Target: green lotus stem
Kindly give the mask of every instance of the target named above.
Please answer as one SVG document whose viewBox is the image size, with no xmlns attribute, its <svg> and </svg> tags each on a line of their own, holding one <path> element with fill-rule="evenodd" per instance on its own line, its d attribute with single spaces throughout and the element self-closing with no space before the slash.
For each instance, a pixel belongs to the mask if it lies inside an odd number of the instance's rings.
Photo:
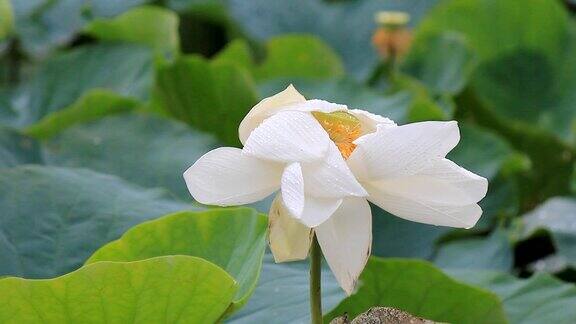
<svg viewBox="0 0 576 324">
<path fill-rule="evenodd" d="M 312 324 L 323 324 L 322 317 L 321 292 L 321 269 L 322 255 L 320 247 L 315 236 L 314 236 L 310 252 L 310 299 L 311 321 Z"/>
</svg>

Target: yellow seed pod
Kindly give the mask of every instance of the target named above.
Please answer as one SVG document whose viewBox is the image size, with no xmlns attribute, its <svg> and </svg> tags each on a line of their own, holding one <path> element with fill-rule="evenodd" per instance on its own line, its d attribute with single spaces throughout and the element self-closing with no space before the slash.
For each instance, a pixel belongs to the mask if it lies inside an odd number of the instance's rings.
<svg viewBox="0 0 576 324">
<path fill-rule="evenodd" d="M 359 138 L 362 132 L 361 122 L 357 117 L 344 111 L 337 111 L 332 113 L 312 112 L 312 114 L 328 134 L 330 138 L 336 145 L 344 158 L 345 159 L 349 158 L 349 157 L 357 146 L 353 143 L 357 138 Z"/>
<path fill-rule="evenodd" d="M 405 27 L 409 23 L 410 19 L 410 15 L 404 12 L 396 11 L 380 11 L 375 14 L 375 22 L 380 26 L 391 28 L 389 27 Z"/>
</svg>

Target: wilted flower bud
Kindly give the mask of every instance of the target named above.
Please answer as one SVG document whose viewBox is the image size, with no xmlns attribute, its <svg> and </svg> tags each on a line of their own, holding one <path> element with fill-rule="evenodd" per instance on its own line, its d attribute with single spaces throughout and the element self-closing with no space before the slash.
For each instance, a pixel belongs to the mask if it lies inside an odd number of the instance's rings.
<svg viewBox="0 0 576 324">
<path fill-rule="evenodd" d="M 409 14 L 402 12 L 381 11 L 375 14 L 375 20 L 378 25 L 378 27 L 373 36 L 372 41 L 382 58 L 386 59 L 391 58 L 397 58 L 401 57 L 409 50 L 412 39 L 412 32 L 406 27 L 410 19 Z"/>
</svg>

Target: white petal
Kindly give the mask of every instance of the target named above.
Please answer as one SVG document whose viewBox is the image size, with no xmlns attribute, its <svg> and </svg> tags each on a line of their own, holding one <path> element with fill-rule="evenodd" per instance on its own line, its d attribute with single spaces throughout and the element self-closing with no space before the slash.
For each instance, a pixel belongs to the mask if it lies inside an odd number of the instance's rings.
<svg viewBox="0 0 576 324">
<path fill-rule="evenodd" d="M 321 198 L 310 196 L 305 196 L 305 207 L 303 213 L 297 218 L 300 222 L 308 227 L 315 227 L 321 224 L 331 217 L 335 211 L 339 208 L 342 202 L 342 199 L 328 198 Z"/>
<path fill-rule="evenodd" d="M 328 135 L 322 127 L 310 113 L 291 111 L 284 111 L 276 114 L 265 121 L 252 132 L 245 144 L 243 151 L 245 154 L 264 159 L 282 162 L 309 162 L 321 159 L 325 156 L 331 142 Z"/>
<path fill-rule="evenodd" d="M 340 206 L 342 199 L 334 198 L 323 198 L 305 194 L 305 181 L 303 177 L 302 170 L 299 163 L 293 163 L 284 169 L 282 176 L 281 185 L 281 189 L 283 204 L 292 217 L 308 227 L 313 227 L 320 224 L 330 217 L 335 210 Z"/>
<path fill-rule="evenodd" d="M 286 167 L 282 175 L 281 182 L 281 190 L 284 204 L 289 212 L 297 217 L 298 217 L 303 213 L 305 202 L 304 181 L 301 167 L 299 163 L 292 163 Z"/>
<path fill-rule="evenodd" d="M 457 122 L 431 122 L 415 123 L 396 127 L 379 127 L 376 132 L 361 137 L 355 141 L 357 146 L 347 162 L 356 176 L 362 180 L 370 180 L 411 175 L 415 174 L 430 166 L 435 161 L 442 158 L 455 147 L 460 137 Z"/>
<path fill-rule="evenodd" d="M 318 197 L 333 197 L 342 198 L 348 196 L 367 196 L 367 193 L 352 173 L 348 167 L 340 152 L 334 143 L 330 143 L 330 147 L 326 158 L 317 162 L 307 163 L 302 163 L 302 169 L 305 182 L 305 189 L 306 193 Z"/>
<path fill-rule="evenodd" d="M 333 103 L 323 100 L 316 99 L 312 99 L 304 102 L 301 102 L 294 104 L 289 105 L 284 107 L 283 110 L 299 111 L 306 112 L 318 111 L 326 113 L 329 113 L 337 111 L 343 111 L 348 110 L 347 106 L 345 105 Z"/>
<path fill-rule="evenodd" d="M 393 127 L 397 126 L 395 122 L 388 118 L 362 110 L 355 109 L 347 111 L 352 114 L 359 119 L 362 126 L 362 135 L 372 133 L 376 131 L 378 126 L 383 127 Z"/>
<path fill-rule="evenodd" d="M 365 266 L 370 255 L 372 236 L 372 220 L 370 207 L 367 201 L 363 198 L 346 198 L 339 209 L 326 221 L 314 229 L 323 253 L 331 269 L 340 285 L 349 296 L 352 293 L 356 285 L 358 278 Z"/>
<path fill-rule="evenodd" d="M 476 204 L 461 205 L 459 206 L 441 204 L 428 201 L 420 200 L 416 198 L 403 197 L 392 191 L 386 186 L 376 183 L 362 183 L 371 195 L 367 199 L 390 213 L 402 218 L 412 221 L 428 224 L 461 228 L 470 228 L 474 226 L 482 214 L 481 208 Z"/>
<path fill-rule="evenodd" d="M 303 211 L 299 214 L 295 214 L 288 209 L 287 207 L 285 198 L 283 196 L 283 202 L 286 209 L 290 214 L 290 216 L 304 225 L 310 228 L 320 225 L 325 221 L 332 216 L 332 215 L 338 208 L 342 202 L 342 199 L 328 198 L 319 198 L 311 196 L 305 196 L 305 205 Z"/>
<path fill-rule="evenodd" d="M 488 183 L 487 179 L 471 172 L 459 166 L 455 163 L 447 159 L 436 160 L 430 168 L 425 169 L 415 176 L 429 178 L 437 182 L 447 183 L 452 188 L 445 188 L 446 192 L 439 192 L 443 190 L 439 190 L 434 194 L 448 196 L 459 197 L 460 205 L 465 204 L 478 202 L 485 197 L 488 189 Z M 433 193 L 427 196 L 432 198 Z"/>
<path fill-rule="evenodd" d="M 429 168 L 423 170 L 417 174 L 410 176 L 387 179 L 383 179 L 375 182 L 380 189 L 391 193 L 396 196 L 404 197 L 409 199 L 438 205 L 455 206 L 462 206 L 476 203 L 482 199 L 487 194 L 488 183 L 486 179 L 464 169 L 447 159 L 436 160 Z"/>
<path fill-rule="evenodd" d="M 312 240 L 313 231 L 293 218 L 283 204 L 281 194 L 278 194 L 273 201 L 269 214 L 269 237 L 270 247 L 276 262 L 282 262 L 306 259 Z"/>
<path fill-rule="evenodd" d="M 184 176 L 187 186 L 194 199 L 203 204 L 225 206 L 247 204 L 263 199 L 279 188 L 282 171 L 282 165 L 243 155 L 241 149 L 224 147 L 209 152 L 204 155 L 185 171 Z"/>
<path fill-rule="evenodd" d="M 244 144 L 253 130 L 258 126 L 267 118 L 271 116 L 280 110 L 285 106 L 305 101 L 306 99 L 290 84 L 285 90 L 273 96 L 264 99 L 254 106 L 241 122 L 239 129 L 239 135 L 240 141 Z"/>
</svg>

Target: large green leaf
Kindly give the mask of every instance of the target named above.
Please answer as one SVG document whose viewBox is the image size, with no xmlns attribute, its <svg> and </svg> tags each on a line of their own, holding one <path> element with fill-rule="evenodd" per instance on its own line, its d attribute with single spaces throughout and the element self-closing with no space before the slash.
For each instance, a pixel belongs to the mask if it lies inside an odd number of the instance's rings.
<svg viewBox="0 0 576 324">
<path fill-rule="evenodd" d="M 67 107 L 72 104 L 87 91 L 94 88 L 106 89 L 122 95 L 137 98 L 146 98 L 152 84 L 152 53 L 148 48 L 135 45 L 121 44 L 102 44 L 81 47 L 70 52 L 53 57 L 44 64 L 33 78 L 20 92 L 15 101 L 20 112 L 19 125 L 28 125 L 34 123 L 49 114 Z"/>
<path fill-rule="evenodd" d="M 164 191 L 156 190 L 148 190 L 128 183 L 113 176 L 100 174 L 89 170 L 31 166 L 24 166 L 0 170 L 0 205 L 2 209 L 0 216 L 0 275 L 15 275 L 30 278 L 48 278 L 66 273 L 77 268 L 100 246 L 119 237 L 124 231 L 138 223 L 178 210 L 191 209 L 188 205 L 167 199 Z"/>
<path fill-rule="evenodd" d="M 483 269 L 505 271 L 511 270 L 513 263 L 513 254 L 511 242 L 504 231 L 496 230 L 489 236 L 485 238 L 466 239 L 455 241 L 442 245 L 434 259 L 434 263 L 438 266 L 444 269 Z"/>
<path fill-rule="evenodd" d="M 553 58 L 547 58 L 545 53 L 528 50 L 521 50 L 504 55 L 481 65 L 475 74 L 473 85 L 476 92 L 486 106 L 498 115 L 522 122 L 527 127 L 537 127 L 553 134 L 565 141 L 574 144 L 574 127 L 576 115 L 576 35 L 562 43 L 566 48 L 566 58 L 560 56 Z"/>
<path fill-rule="evenodd" d="M 519 49 L 531 49 L 544 52 L 552 56 L 563 51 L 564 42 L 568 33 L 569 16 L 558 1 L 534 0 L 527 2 L 521 2 L 514 0 L 448 0 L 440 3 L 428 14 L 418 27 L 416 35 L 418 42 L 445 31 L 454 31 L 465 35 L 469 44 L 479 56 L 482 61 L 497 57 L 506 53 L 511 53 Z"/>
<path fill-rule="evenodd" d="M 216 61 L 229 61 L 251 70 L 256 80 L 263 80 L 281 77 L 290 78 L 310 78 L 321 79 L 342 76 L 344 71 L 340 58 L 319 38 L 309 35 L 292 34 L 274 37 L 266 42 L 266 56 L 260 64 L 254 64 L 251 51 L 246 41 L 242 40 L 236 40 L 227 45 L 216 57 Z"/>
<path fill-rule="evenodd" d="M 220 0 L 166 0 L 166 6 L 181 13 L 188 13 L 192 12 L 197 13 L 202 13 L 206 15 L 220 18 L 225 15 L 225 8 L 223 7 L 224 1 Z"/>
<path fill-rule="evenodd" d="M 517 121 L 503 118 L 490 111 L 476 95 L 472 89 L 468 88 L 458 99 L 460 107 L 466 107 L 476 121 L 483 126 L 492 128 L 507 139 L 516 150 L 523 152 L 526 156 L 516 156 L 510 165 L 516 170 L 522 172 L 515 179 L 518 183 L 520 206 L 522 210 L 529 210 L 535 205 L 550 197 L 568 194 L 570 190 L 570 177 L 573 173 L 574 157 L 573 149 L 552 134 L 532 125 L 521 123 Z"/>
<path fill-rule="evenodd" d="M 375 13 L 382 10 L 400 10 L 411 13 L 413 23 L 417 22 L 422 16 L 437 1 L 423 0 L 382 0 L 348 1 L 298 0 L 287 1 L 253 0 L 249 1 L 233 0 L 227 3 L 232 17 L 236 19 L 249 35 L 258 40 L 266 40 L 274 36 L 287 33 L 307 33 L 315 35 L 324 40 L 341 55 L 349 73 L 358 79 L 367 79 L 379 62 L 379 58 L 370 41 L 372 35 L 376 28 L 374 17 Z"/>
<path fill-rule="evenodd" d="M 428 87 L 437 94 L 457 94 L 466 84 L 474 66 L 474 55 L 468 45 L 465 38 L 460 34 L 448 31 L 428 38 L 416 43 L 410 52 L 403 65 L 403 71 L 422 81 Z"/>
<path fill-rule="evenodd" d="M 343 67 L 339 57 L 323 42 L 315 37 L 302 35 L 287 35 L 285 36 L 272 38 L 266 44 L 267 57 L 258 68 L 254 71 L 256 79 L 268 79 L 276 77 L 300 77 L 323 78 L 339 76 L 343 74 Z"/>
<path fill-rule="evenodd" d="M 451 228 L 435 226 L 408 221 L 395 216 L 387 212 L 376 206 L 372 205 L 373 224 L 372 227 L 373 236 L 372 245 L 372 254 L 376 256 L 387 257 L 398 257 L 428 259 L 432 258 L 435 248 L 436 243 L 441 237 L 449 232 Z"/>
<path fill-rule="evenodd" d="M 272 255 L 268 252 L 264 257 L 264 262 L 259 282 L 253 295 L 244 308 L 227 320 L 228 323 L 239 324 L 266 323 L 270 324 L 299 323 L 310 323 L 309 296 L 309 266 L 307 261 L 297 262 L 275 263 Z M 325 262 L 322 271 L 322 304 L 325 314 L 344 298 L 344 293 L 336 281 Z"/>
<path fill-rule="evenodd" d="M 12 2 L 14 8 L 15 22 L 15 31 L 21 42 L 24 50 L 29 54 L 36 56 L 45 56 L 52 50 L 71 41 L 75 35 L 91 18 L 100 17 L 109 17 L 120 14 L 130 8 L 148 1 L 146 0 L 128 0 L 124 1 L 104 0 L 93 0 L 88 2 L 84 0 L 19 0 Z"/>
<path fill-rule="evenodd" d="M 211 263 L 199 258 L 184 256 L 166 256 L 142 261 L 125 263 L 113 262 L 100 262 L 87 266 L 59 278 L 43 280 L 33 280 L 17 278 L 0 279 L 0 322 L 5 323 L 125 323 L 129 322 L 148 323 L 213 323 L 217 321 L 228 306 L 237 289 L 237 284 L 226 272 Z"/>
<path fill-rule="evenodd" d="M 536 0 L 524 3 L 512 0 L 453 0 L 444 2 L 434 9 L 418 29 L 416 40 L 417 44 L 446 31 L 458 32 L 465 37 L 469 45 L 477 54 L 480 64 L 473 73 L 471 85 L 458 97 L 459 111 L 463 116 L 470 115 L 483 126 L 493 128 L 508 139 L 515 148 L 526 153 L 530 159 L 532 170 L 523 173 L 520 179 L 520 204 L 524 210 L 550 197 L 567 194 L 569 190 L 569 175 L 573 171 L 574 154 L 566 142 L 573 142 L 574 106 L 576 60 L 576 37 L 573 23 L 559 1 Z M 449 65 L 440 69 L 450 69 Z"/>
<path fill-rule="evenodd" d="M 517 216 L 520 208 L 519 200 L 518 185 L 512 177 L 505 177 L 504 175 L 489 179 L 488 191 L 487 196 L 482 199 L 479 204 L 483 210 L 483 214 L 479 221 L 474 228 L 480 231 L 491 229 L 496 224 L 504 220 L 513 218 Z"/>
<path fill-rule="evenodd" d="M 191 129 L 184 124 L 168 119 L 142 114 L 128 113 L 104 118 L 90 123 L 77 125 L 68 129 L 46 142 L 42 149 L 42 153 L 45 163 L 52 165 L 74 167 L 86 167 L 98 171 L 116 175 L 137 184 L 148 187 L 163 187 L 179 198 L 190 200 L 182 174 L 193 163 L 201 156 L 219 144 L 212 136 Z"/>
<path fill-rule="evenodd" d="M 539 126 L 567 141 L 573 142 L 574 107 L 576 88 L 576 30 L 573 22 L 559 1 L 536 0 L 525 3 L 513 0 L 454 0 L 444 2 L 434 9 L 418 29 L 416 44 L 422 43 L 444 31 L 456 31 L 465 36 L 470 46 L 478 54 L 480 65 L 474 74 L 472 82 L 474 89 L 487 107 L 501 116 L 529 123 L 526 127 Z M 447 70 L 453 68 L 454 62 L 444 62 L 439 70 Z"/>
<path fill-rule="evenodd" d="M 521 222 L 523 226 L 522 237 L 526 238 L 534 234 L 537 230 L 542 229 L 550 232 L 553 242 L 558 254 L 566 258 L 572 265 L 576 265 L 576 200 L 572 198 L 555 197 L 548 200 L 543 204 L 522 217 Z"/>
<path fill-rule="evenodd" d="M 5 88 L 0 88 L 0 124 L 4 125 L 8 125 L 12 126 L 15 125 L 18 114 L 13 104 L 12 99 L 13 91 Z M 4 71 L 0 71 L 1 74 Z"/>
<path fill-rule="evenodd" d="M 450 98 L 445 96 L 434 98 L 432 92 L 419 81 L 406 75 L 400 73 L 396 73 L 389 79 L 390 81 L 387 92 L 391 93 L 406 92 L 410 94 L 412 99 L 410 105 L 408 119 L 410 122 L 414 122 L 434 120 L 441 120 L 452 119 L 454 108 Z"/>
<path fill-rule="evenodd" d="M 233 63 L 238 66 L 242 67 L 252 72 L 256 64 L 251 47 L 246 40 L 240 38 L 231 41 L 221 50 L 213 57 L 212 62 L 228 62 Z"/>
<path fill-rule="evenodd" d="M 40 161 L 39 146 L 34 139 L 28 137 L 8 127 L 0 126 L 0 168 L 16 166 L 22 164 L 26 164 L 39 163 Z"/>
<path fill-rule="evenodd" d="M 106 115 L 117 113 L 132 109 L 138 105 L 137 101 L 133 99 L 120 96 L 108 90 L 96 89 L 87 92 L 79 99 L 71 105 L 63 109 L 54 112 L 46 116 L 36 123 L 26 128 L 26 133 L 36 138 L 49 138 L 71 126 L 80 123 L 98 119 Z"/>
<path fill-rule="evenodd" d="M 12 31 L 14 22 L 13 13 L 11 2 L 11 0 L 0 0 L 0 41 L 7 37 Z"/>
<path fill-rule="evenodd" d="M 168 52 L 177 53 L 179 49 L 178 22 L 178 17 L 174 12 L 159 7 L 149 6 L 141 6 L 130 10 L 118 16 L 111 19 L 100 18 L 92 21 L 84 28 L 84 32 L 92 36 L 103 40 L 114 41 L 122 41 L 138 43 L 150 46 L 155 49 Z"/>
<path fill-rule="evenodd" d="M 173 63 L 161 67 L 157 73 L 157 92 L 165 110 L 177 118 L 184 121 L 201 130 L 212 133 L 229 145 L 239 145 L 238 134 L 238 127 L 241 121 L 252 106 L 256 103 L 257 97 L 256 91 L 249 73 L 243 68 L 227 62 L 210 62 L 200 57 L 194 56 L 179 58 Z"/>
<path fill-rule="evenodd" d="M 526 324 L 555 323 L 561 324 L 573 323 L 576 316 L 576 286 L 562 282 L 546 274 L 537 274 L 528 279 L 518 279 L 508 274 L 489 271 L 460 270 L 454 271 L 450 270 L 449 273 L 462 281 L 491 290 L 501 298 L 507 315 L 511 323 Z"/>
<path fill-rule="evenodd" d="M 490 131 L 480 127 L 467 124 L 460 124 L 461 140 L 459 144 L 449 153 L 448 158 L 454 161 L 460 165 L 488 179 L 494 179 L 506 160 L 511 156 L 512 150 L 510 146 L 504 139 Z"/>
<path fill-rule="evenodd" d="M 235 278 L 238 284 L 238 290 L 235 295 L 233 304 L 229 312 L 233 312 L 245 303 L 256 286 L 266 246 L 267 218 L 252 209 L 246 208 L 230 208 L 228 209 L 215 209 L 199 212 L 183 212 L 166 216 L 156 220 L 141 224 L 129 230 L 119 239 L 104 246 L 88 259 L 87 264 L 102 261 L 136 261 L 164 255 L 188 255 L 202 258 L 219 266 Z"/>
<path fill-rule="evenodd" d="M 401 309 L 415 315 L 440 322 L 461 323 L 507 323 L 501 303 L 495 294 L 455 281 L 427 262 L 396 259 L 381 259 L 372 257 L 360 278 L 362 283 L 357 293 L 344 300 L 326 316 L 330 319 L 347 313 L 352 318 L 374 306 L 389 306 Z"/>
</svg>

